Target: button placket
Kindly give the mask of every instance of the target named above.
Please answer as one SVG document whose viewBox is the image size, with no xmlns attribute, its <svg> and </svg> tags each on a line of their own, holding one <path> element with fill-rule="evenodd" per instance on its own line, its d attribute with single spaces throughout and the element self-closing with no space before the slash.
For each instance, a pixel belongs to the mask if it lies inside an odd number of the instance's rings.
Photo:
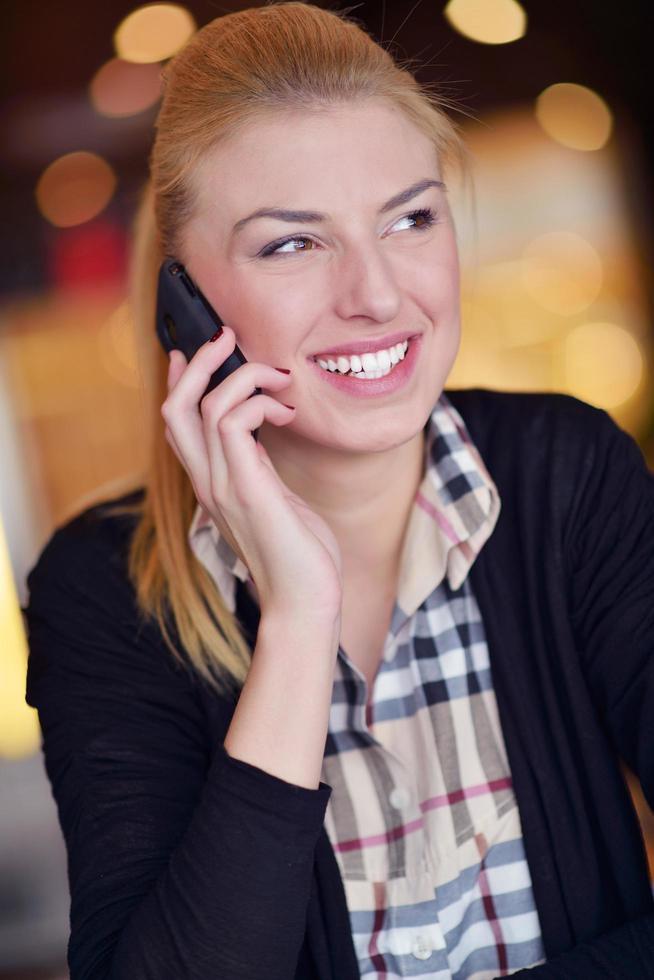
<svg viewBox="0 0 654 980">
<path fill-rule="evenodd" d="M 410 793 L 404 788 L 399 786 L 395 786 L 389 795 L 389 802 L 395 809 L 400 810 L 404 809 L 409 805 L 410 799 Z"/>
<path fill-rule="evenodd" d="M 416 959 L 425 960 L 429 958 L 433 951 L 432 945 L 428 937 L 419 934 L 414 937 L 412 944 L 412 954 Z"/>
</svg>

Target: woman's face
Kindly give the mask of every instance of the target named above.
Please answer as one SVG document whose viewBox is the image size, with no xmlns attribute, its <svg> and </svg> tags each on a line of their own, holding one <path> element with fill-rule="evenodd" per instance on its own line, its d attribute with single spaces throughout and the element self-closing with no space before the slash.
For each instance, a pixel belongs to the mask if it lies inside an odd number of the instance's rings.
<svg viewBox="0 0 654 980">
<path fill-rule="evenodd" d="M 433 144 L 394 107 L 375 102 L 308 113 L 282 114 L 252 124 L 227 144 L 215 148 L 196 173 L 197 208 L 185 231 L 182 260 L 224 322 L 232 327 L 246 359 L 291 369 L 292 382 L 278 399 L 296 406 L 295 420 L 276 432 L 276 438 L 303 438 L 331 448 L 357 452 L 381 451 L 405 443 L 422 429 L 454 363 L 460 340 L 459 270 L 455 233 L 444 188 L 431 185 L 387 209 L 383 205 L 416 183 L 441 180 Z M 352 380 L 336 386 L 314 359 L 325 352 L 363 341 L 373 351 L 390 348 L 393 335 L 411 337 L 405 358 L 382 381 Z M 289 220 L 267 215 L 243 221 L 255 211 L 271 208 L 315 213 Z M 428 215 L 411 213 L 425 209 L 433 211 L 433 225 Z"/>
</svg>

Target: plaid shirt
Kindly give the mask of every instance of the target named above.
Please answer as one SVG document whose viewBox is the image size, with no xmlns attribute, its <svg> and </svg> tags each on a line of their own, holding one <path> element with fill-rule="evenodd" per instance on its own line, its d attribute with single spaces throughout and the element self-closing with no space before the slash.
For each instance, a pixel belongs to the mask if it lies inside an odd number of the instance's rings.
<svg viewBox="0 0 654 980">
<path fill-rule="evenodd" d="M 396 605 L 372 692 L 341 646 L 338 652 L 326 748 L 320 779 L 332 787 L 324 823 L 341 871 L 361 977 L 378 980 L 420 976 L 436 980 L 488 980 L 546 961 L 493 687 L 482 619 L 466 573 L 496 525 L 501 507 L 498 492 L 456 409 L 443 392 L 427 424 L 424 477 L 417 492 L 403 547 Z M 189 531 L 190 546 L 213 577 L 229 609 L 235 610 L 235 577 L 247 582 L 249 571 L 233 553 L 204 511 L 198 506 Z"/>
</svg>

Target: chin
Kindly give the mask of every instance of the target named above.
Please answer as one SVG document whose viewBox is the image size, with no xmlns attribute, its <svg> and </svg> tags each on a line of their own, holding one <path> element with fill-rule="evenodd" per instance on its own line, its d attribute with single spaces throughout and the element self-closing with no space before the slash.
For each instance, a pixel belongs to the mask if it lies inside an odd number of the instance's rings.
<svg viewBox="0 0 654 980">
<path fill-rule="evenodd" d="M 409 442 L 421 433 L 433 406 L 430 406 L 425 417 L 423 412 L 412 412 L 410 419 L 408 415 L 401 420 L 396 419 L 387 424 L 380 418 L 379 424 L 371 423 L 370 417 L 362 417 L 359 425 L 355 419 L 345 430 L 339 427 L 331 430 L 329 437 L 325 438 L 325 434 L 316 432 L 312 439 L 332 449 L 355 453 L 377 453 L 389 451 Z"/>
</svg>

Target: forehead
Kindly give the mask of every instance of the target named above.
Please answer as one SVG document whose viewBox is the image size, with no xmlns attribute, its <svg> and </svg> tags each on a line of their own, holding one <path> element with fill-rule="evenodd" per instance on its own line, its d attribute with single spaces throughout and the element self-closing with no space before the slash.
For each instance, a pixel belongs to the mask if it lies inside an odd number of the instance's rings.
<svg viewBox="0 0 654 980">
<path fill-rule="evenodd" d="M 275 113 L 251 122 L 227 141 L 213 148 L 196 169 L 193 179 L 197 200 L 207 206 L 221 204 L 229 220 L 238 220 L 243 208 L 262 206 L 291 206 L 335 210 L 339 201 L 346 207 L 353 203 L 368 203 L 373 207 L 416 179 L 432 174 L 438 177 L 438 164 L 434 144 L 398 109 L 384 102 L 323 108 L 313 111 Z"/>
</svg>

